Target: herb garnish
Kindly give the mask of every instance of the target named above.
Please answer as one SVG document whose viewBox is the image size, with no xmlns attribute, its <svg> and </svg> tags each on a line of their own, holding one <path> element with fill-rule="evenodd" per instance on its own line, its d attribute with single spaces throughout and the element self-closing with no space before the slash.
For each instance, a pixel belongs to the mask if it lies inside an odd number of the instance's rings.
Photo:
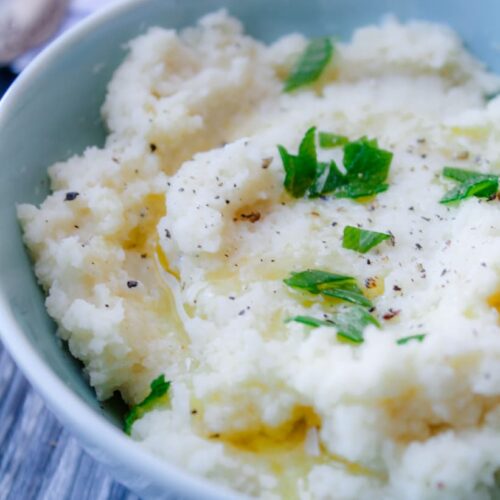
<svg viewBox="0 0 500 500">
<path fill-rule="evenodd" d="M 320 294 L 325 297 L 338 299 L 360 305 L 366 307 L 372 307 L 371 301 L 364 296 L 355 279 L 352 277 L 335 274 L 320 270 L 308 270 L 298 273 L 292 273 L 290 277 L 284 280 L 285 284 L 293 288 L 303 290 L 315 295 Z"/>
<path fill-rule="evenodd" d="M 129 436 L 131 433 L 132 427 L 135 421 L 139 419 L 147 412 L 151 410 L 159 403 L 167 402 L 167 394 L 170 386 L 170 382 L 165 380 L 164 374 L 162 374 L 150 383 L 151 392 L 142 402 L 132 407 L 124 418 L 124 430 Z"/>
<path fill-rule="evenodd" d="M 396 341 L 397 345 L 402 345 L 406 344 L 411 341 L 415 341 L 422 342 L 426 336 L 426 334 L 417 334 L 410 336 L 401 338 Z"/>
<path fill-rule="evenodd" d="M 487 103 L 494 99 L 500 95 L 500 91 L 498 90 L 493 92 L 484 94 L 483 97 L 485 101 Z"/>
<path fill-rule="evenodd" d="M 336 197 L 352 198 L 356 198 L 369 196 L 377 194 L 387 190 L 389 186 L 385 182 L 388 175 L 393 156 L 391 152 L 379 149 L 377 139 L 370 140 L 364 137 L 356 141 L 348 144 L 344 147 L 344 156 L 343 163 L 346 169 L 345 182 L 335 193 Z"/>
<path fill-rule="evenodd" d="M 365 253 L 372 248 L 378 245 L 383 241 L 391 238 L 390 234 L 383 233 L 365 230 L 352 226 L 347 226 L 344 228 L 342 244 L 343 248 L 354 250 L 361 253 Z"/>
<path fill-rule="evenodd" d="M 302 316 L 298 316 L 292 317 L 285 320 L 286 323 L 291 322 L 295 322 L 299 323 L 315 328 L 322 326 L 334 327 L 335 323 L 330 319 L 325 320 L 319 319 L 309 316 Z"/>
<path fill-rule="evenodd" d="M 319 131 L 319 144 L 321 148 L 328 149 L 343 146 L 349 143 L 349 139 L 347 137 L 333 133 L 323 132 Z"/>
<path fill-rule="evenodd" d="M 490 174 L 483 174 L 463 169 L 450 167 L 444 167 L 442 174 L 445 177 L 454 180 L 460 183 L 457 187 L 447 192 L 444 197 L 439 202 L 445 204 L 456 202 L 473 196 L 478 197 L 483 197 L 487 198 L 497 193 L 499 185 L 499 176 Z"/>
<path fill-rule="evenodd" d="M 310 41 L 305 50 L 302 54 L 286 80 L 283 91 L 289 92 L 308 84 L 312 83 L 318 79 L 325 68 L 330 61 L 332 57 L 334 50 L 331 40 L 328 38 L 321 38 Z"/>
<path fill-rule="evenodd" d="M 370 324 L 380 327 L 379 321 L 360 306 L 353 306 L 339 311 L 332 315 L 331 319 L 327 319 L 323 320 L 308 316 L 298 316 L 287 319 L 287 322 L 293 321 L 301 323 L 314 328 L 322 326 L 333 327 L 337 328 L 337 336 L 343 340 L 358 344 L 364 342 L 363 334 L 364 328 Z"/>
<path fill-rule="evenodd" d="M 282 145 L 278 146 L 286 174 L 284 184 L 286 190 L 295 198 L 300 198 L 306 195 L 313 197 L 329 194 L 342 198 L 359 198 L 374 195 L 388 189 L 386 182 L 393 156 L 390 152 L 380 149 L 376 140 L 370 140 L 364 137 L 356 141 L 344 145 L 344 153 L 343 164 L 345 168 L 345 173 L 341 172 L 334 161 L 328 163 L 318 162 L 315 141 L 316 128 L 312 127 L 306 133 L 300 144 L 298 155 L 291 155 Z"/>
<path fill-rule="evenodd" d="M 341 173 L 334 160 L 329 163 L 318 162 L 316 166 L 316 176 L 313 185 L 310 187 L 308 195 L 312 198 L 332 193 L 340 186 L 344 184 L 344 174 Z"/>
<path fill-rule="evenodd" d="M 286 172 L 284 184 L 285 188 L 293 197 L 298 198 L 303 197 L 314 181 L 316 177 L 317 165 L 317 161 L 315 141 L 315 133 L 316 129 L 312 126 L 306 133 L 300 144 L 298 155 L 290 155 L 283 146 L 277 146 Z"/>
</svg>

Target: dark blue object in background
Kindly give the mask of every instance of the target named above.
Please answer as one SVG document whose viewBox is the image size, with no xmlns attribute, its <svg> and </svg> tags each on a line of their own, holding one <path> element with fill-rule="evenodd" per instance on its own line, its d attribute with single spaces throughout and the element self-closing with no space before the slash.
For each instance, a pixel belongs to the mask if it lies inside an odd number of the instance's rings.
<svg viewBox="0 0 500 500">
<path fill-rule="evenodd" d="M 16 76 L 9 68 L 5 67 L 0 67 L 0 97 L 3 95 L 10 85 L 14 80 Z"/>
</svg>

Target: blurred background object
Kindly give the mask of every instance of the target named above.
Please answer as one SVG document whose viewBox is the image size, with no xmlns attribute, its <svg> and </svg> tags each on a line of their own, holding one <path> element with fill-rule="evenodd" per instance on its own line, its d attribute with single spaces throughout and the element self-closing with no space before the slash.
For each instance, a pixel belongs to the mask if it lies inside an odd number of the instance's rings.
<svg viewBox="0 0 500 500">
<path fill-rule="evenodd" d="M 96 10 L 118 0 L 0 0 L 0 98 L 15 78 L 34 58 L 45 46 L 73 25 Z"/>
<path fill-rule="evenodd" d="M 41 44 L 49 39 L 60 25 L 67 11 L 68 5 L 68 0 L 0 0 L 0 63 L 10 63 L 28 50 Z"/>
<path fill-rule="evenodd" d="M 0 0 L 0 65 L 3 69 L 8 68 L 15 74 L 21 72 L 42 49 L 47 44 L 76 23 L 96 10 L 119 0 Z"/>
</svg>

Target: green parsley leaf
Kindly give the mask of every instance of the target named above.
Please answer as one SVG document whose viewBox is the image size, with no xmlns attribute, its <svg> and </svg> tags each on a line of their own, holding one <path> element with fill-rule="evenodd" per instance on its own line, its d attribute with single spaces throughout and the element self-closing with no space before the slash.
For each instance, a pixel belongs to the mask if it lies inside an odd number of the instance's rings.
<svg viewBox="0 0 500 500">
<path fill-rule="evenodd" d="M 426 336 L 426 334 L 417 334 L 410 336 L 401 338 L 396 341 L 397 345 L 402 345 L 406 344 L 411 341 L 415 341 L 422 342 Z"/>
<path fill-rule="evenodd" d="M 343 239 L 342 244 L 343 248 L 354 250 L 361 253 L 365 253 L 372 248 L 378 245 L 383 241 L 391 238 L 391 235 L 384 233 L 360 229 L 352 226 L 345 226 L 343 234 Z"/>
<path fill-rule="evenodd" d="M 308 194 L 310 198 L 314 198 L 319 196 L 323 194 L 323 188 L 326 182 L 327 177 L 329 174 L 329 164 L 322 162 L 317 162 L 316 167 L 315 179 L 312 184 L 309 188 Z"/>
<path fill-rule="evenodd" d="M 307 270 L 299 273 L 292 273 L 290 277 L 284 280 L 285 284 L 293 288 L 303 290 L 313 294 L 320 294 L 327 297 L 341 300 L 367 307 L 372 307 L 371 301 L 364 296 L 355 279 L 351 277 L 335 274 L 320 270 Z"/>
<path fill-rule="evenodd" d="M 334 327 L 335 325 L 332 320 L 325 320 L 317 319 L 313 317 L 309 316 L 294 316 L 285 320 L 286 323 L 291 322 L 295 322 L 299 323 L 315 328 L 322 326 Z"/>
<path fill-rule="evenodd" d="M 358 306 L 354 306 L 347 309 L 342 310 L 332 315 L 331 319 L 319 319 L 308 316 L 298 316 L 287 319 L 286 322 L 294 321 L 315 328 L 322 326 L 333 327 L 337 328 L 337 336 L 342 340 L 358 344 L 364 342 L 363 333 L 366 326 L 373 324 L 379 329 L 380 325 L 376 318 L 371 315 L 364 309 Z"/>
<path fill-rule="evenodd" d="M 356 343 L 361 343 L 364 341 L 363 334 L 365 327 L 371 324 L 378 328 L 381 326 L 375 317 L 374 317 L 363 308 L 356 306 L 337 313 L 334 320 L 338 330 L 338 336 L 344 340 Z"/>
<path fill-rule="evenodd" d="M 312 127 L 306 133 L 299 147 L 298 155 L 292 155 L 282 145 L 278 147 L 285 171 L 284 187 L 294 198 L 301 198 L 307 193 L 312 198 L 331 193 L 340 198 L 357 198 L 369 196 L 382 192 L 388 189 L 386 182 L 393 154 L 378 148 L 377 141 L 363 138 L 344 146 L 344 157 L 343 161 L 346 171 L 344 175 L 333 160 L 329 163 L 318 162 L 315 141 L 316 128 Z"/>
<path fill-rule="evenodd" d="M 347 137 L 333 133 L 323 132 L 319 131 L 319 143 L 320 147 L 325 149 L 336 148 L 342 146 L 344 146 L 349 143 L 349 139 Z"/>
<path fill-rule="evenodd" d="M 452 167 L 444 167 L 442 174 L 445 177 L 454 180 L 458 182 L 466 182 L 470 180 L 498 180 L 498 176 L 490 174 L 482 174 L 477 172 L 471 171 L 464 169 Z"/>
<path fill-rule="evenodd" d="M 495 194 L 498 189 L 498 180 L 496 183 L 488 180 L 484 180 L 480 181 L 468 181 L 463 183 L 459 186 L 447 192 L 444 197 L 440 201 L 441 204 L 448 204 L 472 197 L 486 198 Z"/>
<path fill-rule="evenodd" d="M 327 194 L 335 191 L 338 187 L 342 186 L 345 182 L 344 175 L 340 171 L 334 161 L 331 161 L 328 167 L 328 174 L 325 181 L 320 194 Z"/>
<path fill-rule="evenodd" d="M 315 141 L 315 127 L 311 127 L 306 133 L 299 147 L 298 155 L 291 155 L 281 144 L 278 148 L 285 170 L 285 179 L 284 184 L 285 188 L 293 197 L 298 198 L 303 197 L 316 179 L 317 171 L 317 161 Z"/>
<path fill-rule="evenodd" d="M 500 95 L 500 91 L 495 91 L 493 92 L 484 94 L 483 99 L 484 97 L 485 102 L 487 102 L 487 103 L 494 99 Z"/>
<path fill-rule="evenodd" d="M 349 302 L 363 306 L 368 308 L 372 307 L 372 303 L 369 299 L 364 296 L 362 292 L 356 284 L 346 284 L 341 286 L 324 290 L 321 291 L 321 295 Z"/>
<path fill-rule="evenodd" d="M 170 386 L 170 382 L 165 380 L 164 374 L 162 374 L 150 383 L 151 392 L 142 402 L 132 407 L 124 418 L 124 430 L 129 436 L 131 433 L 132 427 L 135 421 L 141 418 L 144 414 L 153 409 L 157 404 L 166 402 L 168 397 L 167 394 Z"/>
<path fill-rule="evenodd" d="M 314 82 L 318 79 L 325 68 L 330 61 L 332 57 L 334 50 L 333 46 L 329 38 L 320 38 L 310 41 L 310 42 L 285 81 L 284 91 L 289 92 Z"/>
<path fill-rule="evenodd" d="M 376 140 L 369 140 L 366 138 L 362 138 L 354 142 L 347 144 L 344 148 L 344 154 L 343 163 L 347 172 L 345 176 L 345 183 L 335 191 L 335 195 L 340 198 L 357 198 L 371 196 L 387 190 L 389 186 L 386 182 L 393 156 L 391 152 L 380 149 Z"/>
<path fill-rule="evenodd" d="M 332 273 L 320 270 L 308 270 L 296 273 L 292 273 L 290 277 L 283 281 L 290 287 L 304 290 L 314 294 L 320 294 L 322 289 L 349 283 L 356 283 L 355 279 L 351 277 Z"/>
<path fill-rule="evenodd" d="M 456 202 L 473 196 L 478 197 L 489 197 L 497 193 L 499 185 L 499 176 L 490 174 L 483 174 L 463 169 L 450 167 L 443 168 L 443 176 L 456 181 L 460 183 L 460 185 L 446 193 L 439 203 L 446 204 Z"/>
<path fill-rule="evenodd" d="M 345 183 L 344 175 L 340 171 L 333 159 L 329 164 L 325 163 L 318 163 L 317 166 L 316 177 L 314 182 L 309 191 L 309 197 L 313 198 L 319 196 L 334 192 L 337 188 Z"/>
</svg>

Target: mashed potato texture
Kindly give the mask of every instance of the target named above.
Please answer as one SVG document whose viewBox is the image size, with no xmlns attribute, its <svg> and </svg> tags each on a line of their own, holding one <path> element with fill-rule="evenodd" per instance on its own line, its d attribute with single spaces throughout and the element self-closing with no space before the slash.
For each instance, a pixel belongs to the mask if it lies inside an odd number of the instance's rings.
<svg viewBox="0 0 500 500">
<path fill-rule="evenodd" d="M 500 99 L 484 99 L 500 85 L 467 51 L 449 28 L 423 22 L 400 23 L 393 19 L 357 30 L 349 43 L 336 43 L 333 60 L 315 84 L 284 94 L 283 81 L 308 41 L 296 33 L 267 46 L 243 34 L 241 23 L 222 12 L 203 17 L 197 26 L 180 32 L 155 27 L 130 43 L 128 56 L 113 77 L 102 113 L 110 132 L 104 149 L 94 147 L 49 169 L 53 193 L 39 206 L 19 205 L 18 212 L 39 280 L 47 293 L 47 308 L 75 357 L 83 361 L 90 382 L 102 400 L 118 391 L 131 406 L 147 396 L 150 382 L 161 373 L 171 382 L 169 402 L 148 412 L 133 425 L 132 437 L 163 459 L 246 494 L 269 499 L 489 499 L 495 496 L 500 468 L 500 236 L 498 199 L 470 198 L 452 206 L 438 203 L 453 184 L 441 176 L 444 165 L 500 175 Z M 379 146 L 394 153 L 386 191 L 368 199 L 291 198 L 283 188 L 284 171 L 277 144 L 295 153 L 306 130 L 312 127 L 356 139 L 363 136 L 379 139 Z M 322 317 L 330 305 L 286 286 L 282 279 L 307 268 L 354 276 L 374 305 L 381 328 L 369 325 L 359 346 L 340 341 L 334 327 L 313 328 L 285 319 L 299 315 Z M 342 248 L 343 228 L 348 225 L 394 235 L 365 254 Z M 323 158 L 341 160 L 341 148 L 320 151 Z M 425 333 L 425 339 L 397 345 L 398 338 Z"/>
</svg>

